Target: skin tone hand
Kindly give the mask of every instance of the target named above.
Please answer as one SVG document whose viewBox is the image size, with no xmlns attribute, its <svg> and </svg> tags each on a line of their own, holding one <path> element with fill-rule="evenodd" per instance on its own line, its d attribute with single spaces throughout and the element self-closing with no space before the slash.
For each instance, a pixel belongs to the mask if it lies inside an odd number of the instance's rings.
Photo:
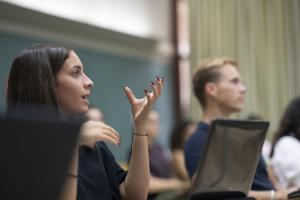
<svg viewBox="0 0 300 200">
<path fill-rule="evenodd" d="M 84 123 L 80 131 L 79 145 L 82 146 L 87 146 L 93 149 L 96 143 L 96 142 L 101 141 L 108 142 L 116 145 L 120 145 L 121 142 L 119 133 L 114 129 L 108 125 L 102 122 L 94 121 L 91 120 Z"/>
<path fill-rule="evenodd" d="M 272 191 L 250 191 L 248 194 L 249 197 L 254 197 L 258 200 L 270 200 L 271 193 L 270 195 L 270 192 Z M 292 192 L 297 190 L 297 188 L 289 188 L 287 189 L 286 189 L 275 191 L 274 196 L 276 200 L 287 200 L 288 198 L 288 194 Z"/>
<path fill-rule="evenodd" d="M 163 79 L 158 77 L 155 82 L 151 81 L 152 93 L 145 90 L 145 96 L 140 99 L 136 98 L 132 92 L 129 87 L 124 87 L 124 91 L 126 95 L 131 106 L 131 109 L 134 122 L 134 135 L 132 145 L 132 152 L 128 172 L 125 181 L 119 186 L 122 199 L 127 200 L 136 200 L 147 199 L 149 185 L 150 175 L 149 163 L 148 150 L 148 140 L 146 136 L 146 121 L 150 111 L 153 104 L 158 98 L 161 95 L 163 83 Z"/>
<path fill-rule="evenodd" d="M 95 146 L 96 142 L 101 141 L 108 142 L 113 144 L 120 145 L 120 137 L 116 130 L 102 122 L 94 121 L 91 120 L 84 123 L 81 128 L 78 142 L 78 146 L 87 146 L 93 149 Z M 77 189 L 77 178 L 69 177 L 66 180 L 64 187 L 63 192 L 60 196 L 59 199 L 63 200 L 66 199 L 76 199 Z M 75 149 L 71 162 L 69 172 L 69 174 L 77 175 L 78 173 L 79 148 L 75 148 Z"/>
<path fill-rule="evenodd" d="M 141 99 L 137 99 L 132 92 L 129 87 L 124 87 L 124 90 L 129 102 L 131 105 L 132 116 L 133 116 L 135 126 L 134 127 L 134 132 L 137 134 L 146 134 L 146 128 L 145 126 L 147 117 L 150 111 L 153 104 L 158 98 L 161 94 L 162 89 L 163 85 L 163 79 L 158 77 L 156 77 L 156 81 L 155 82 L 151 81 L 152 92 L 148 92 L 145 88 L 145 97 Z"/>
<path fill-rule="evenodd" d="M 145 91 L 145 97 L 141 99 L 137 99 L 129 88 L 127 87 L 124 88 L 126 95 L 131 105 L 132 113 L 135 123 L 135 132 L 141 134 L 146 134 L 145 122 L 148 114 L 151 109 L 152 104 L 157 100 L 161 93 L 163 83 L 162 79 L 157 77 L 155 83 L 151 81 L 152 92 Z M 79 146 L 87 146 L 93 148 L 96 142 L 101 141 L 108 142 L 116 145 L 120 145 L 121 141 L 119 133 L 114 129 L 108 125 L 102 122 L 90 121 L 84 123 L 80 131 Z"/>
<path fill-rule="evenodd" d="M 283 200 L 288 199 L 288 194 L 297 190 L 297 188 L 295 187 L 291 188 L 285 189 L 284 190 L 280 190 L 276 191 L 275 195 L 275 199 L 279 200 Z"/>
</svg>

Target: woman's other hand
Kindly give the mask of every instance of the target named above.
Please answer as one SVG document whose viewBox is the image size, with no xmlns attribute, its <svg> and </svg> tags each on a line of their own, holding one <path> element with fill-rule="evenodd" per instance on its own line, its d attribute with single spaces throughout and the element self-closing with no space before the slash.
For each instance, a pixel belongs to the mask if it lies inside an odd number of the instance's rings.
<svg viewBox="0 0 300 200">
<path fill-rule="evenodd" d="M 108 125 L 102 122 L 94 121 L 91 120 L 86 122 L 82 125 L 80 132 L 79 142 L 79 146 L 87 146 L 93 149 L 96 143 L 97 142 L 102 141 L 111 143 L 116 145 L 120 145 L 121 141 L 119 133 L 114 129 Z"/>
</svg>

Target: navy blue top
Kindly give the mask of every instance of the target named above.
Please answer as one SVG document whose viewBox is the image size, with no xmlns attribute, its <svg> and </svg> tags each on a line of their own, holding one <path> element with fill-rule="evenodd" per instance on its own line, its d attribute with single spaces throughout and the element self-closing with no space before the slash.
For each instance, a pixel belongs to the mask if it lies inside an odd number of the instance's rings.
<svg viewBox="0 0 300 200">
<path fill-rule="evenodd" d="M 254 177 L 251 189 L 254 190 L 262 191 L 267 190 L 274 190 L 274 186 L 273 185 L 270 181 L 269 177 L 268 176 L 266 164 L 262 156 L 260 156 L 259 162 L 256 170 L 255 177 Z"/>
<path fill-rule="evenodd" d="M 207 139 L 209 129 L 209 125 L 203 122 L 200 122 L 194 134 L 189 138 L 184 147 L 185 160 L 185 164 L 189 174 L 190 178 L 192 177 L 197 169 L 198 162 L 200 159 L 201 155 L 204 150 L 205 143 Z M 262 155 L 259 160 L 254 179 L 252 185 L 251 189 L 254 190 L 270 190 L 274 189 L 274 188 L 268 177 L 267 171 L 266 169 L 266 165 L 262 157 Z"/>
<path fill-rule="evenodd" d="M 117 200 L 121 199 L 119 188 L 119 185 L 124 181 L 127 174 L 116 162 L 114 157 L 104 142 L 98 142 L 93 150 L 85 147 L 81 147 L 79 151 L 79 169 L 77 191 L 77 200 Z"/>
</svg>

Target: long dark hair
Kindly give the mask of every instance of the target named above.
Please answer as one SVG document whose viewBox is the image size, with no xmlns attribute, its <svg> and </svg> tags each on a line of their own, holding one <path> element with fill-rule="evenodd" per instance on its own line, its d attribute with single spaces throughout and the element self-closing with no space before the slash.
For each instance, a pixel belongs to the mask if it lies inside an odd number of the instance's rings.
<svg viewBox="0 0 300 200">
<path fill-rule="evenodd" d="M 185 136 L 187 133 L 187 129 L 192 123 L 192 121 L 188 120 L 183 120 L 177 124 L 173 129 L 170 136 L 170 149 L 173 150 L 178 149 L 182 149 L 184 145 L 184 140 Z"/>
<path fill-rule="evenodd" d="M 271 154 L 270 152 L 270 157 L 272 157 L 274 152 L 274 148 L 279 139 L 283 137 L 284 136 L 292 135 L 300 141 L 300 96 L 298 96 L 290 102 L 285 111 L 284 114 L 281 119 L 280 125 L 273 138 L 272 145 Z"/>
<path fill-rule="evenodd" d="M 41 106 L 52 106 L 57 108 L 57 103 L 54 91 L 56 80 L 56 76 L 58 72 L 62 67 L 64 63 L 69 56 L 71 49 L 59 45 L 49 44 L 36 44 L 23 50 L 17 55 L 13 61 L 9 75 L 7 93 L 7 110 L 8 112 L 16 110 L 17 108 L 26 104 L 30 105 L 32 109 L 37 109 Z"/>
</svg>

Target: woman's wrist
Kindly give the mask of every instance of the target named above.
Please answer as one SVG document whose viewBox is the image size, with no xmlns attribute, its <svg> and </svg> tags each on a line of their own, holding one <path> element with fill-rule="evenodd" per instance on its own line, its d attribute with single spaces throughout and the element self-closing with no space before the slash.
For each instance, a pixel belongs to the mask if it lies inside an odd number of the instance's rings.
<svg viewBox="0 0 300 200">
<path fill-rule="evenodd" d="M 141 134 L 147 135 L 146 134 L 146 129 L 145 125 L 136 125 L 135 123 L 134 129 L 134 133 Z"/>
<path fill-rule="evenodd" d="M 70 177 L 77 178 L 78 174 L 78 170 L 79 154 L 79 148 L 76 146 L 73 152 L 73 154 L 70 162 L 70 166 L 68 171 L 66 175 L 68 177 Z"/>
<path fill-rule="evenodd" d="M 134 133 L 135 136 L 147 136 L 149 135 L 145 132 L 146 133 Z"/>
</svg>

